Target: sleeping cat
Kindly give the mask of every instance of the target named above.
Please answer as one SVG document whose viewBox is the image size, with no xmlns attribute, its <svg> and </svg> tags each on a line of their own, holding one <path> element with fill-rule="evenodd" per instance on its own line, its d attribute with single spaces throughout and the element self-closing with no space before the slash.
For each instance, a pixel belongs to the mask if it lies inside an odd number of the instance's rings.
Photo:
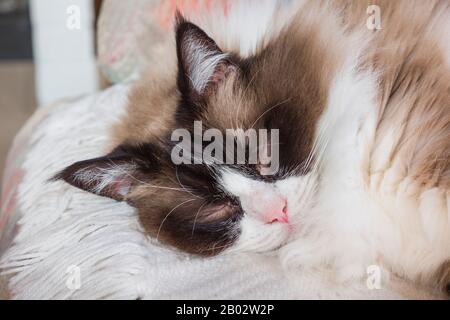
<svg viewBox="0 0 450 320">
<path fill-rule="evenodd" d="M 157 58 L 149 75 L 144 76 L 130 94 L 127 113 L 113 130 L 114 148 L 104 157 L 78 162 L 65 169 L 56 177 L 84 190 L 127 203 L 136 208 L 145 231 L 162 242 L 189 253 L 205 256 L 242 251 L 263 252 L 276 251 L 286 266 L 313 267 L 323 265 L 332 267 L 342 281 L 364 276 L 368 266 L 376 264 L 395 274 L 417 282 L 446 287 L 450 279 L 450 89 L 450 3 L 446 1 L 282 1 L 232 1 L 226 16 L 220 9 L 188 18 L 177 15 L 175 26 L 175 46 L 169 41 L 163 56 Z M 265 164 L 261 162 L 232 164 L 210 162 L 174 164 L 171 155 L 178 142 L 172 140 L 172 132 L 181 128 L 193 134 L 195 121 L 201 121 L 204 130 L 251 129 L 278 130 L 279 168 L 270 175 L 264 174 Z M 381 14 L 381 29 L 372 30 L 366 26 L 368 5 L 377 5 Z M 257 147 L 266 151 L 275 143 L 270 138 Z"/>
</svg>

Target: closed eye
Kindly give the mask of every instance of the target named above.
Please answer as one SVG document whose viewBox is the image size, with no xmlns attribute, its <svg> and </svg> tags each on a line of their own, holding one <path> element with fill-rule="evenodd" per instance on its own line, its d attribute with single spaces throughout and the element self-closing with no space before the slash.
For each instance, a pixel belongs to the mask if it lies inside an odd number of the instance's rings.
<svg viewBox="0 0 450 320">
<path fill-rule="evenodd" d="M 242 213 L 242 210 L 240 206 L 230 201 L 229 202 L 217 204 L 213 204 L 204 207 L 201 211 L 199 215 L 199 219 L 203 223 L 210 223 L 214 222 L 227 220 Z"/>
</svg>

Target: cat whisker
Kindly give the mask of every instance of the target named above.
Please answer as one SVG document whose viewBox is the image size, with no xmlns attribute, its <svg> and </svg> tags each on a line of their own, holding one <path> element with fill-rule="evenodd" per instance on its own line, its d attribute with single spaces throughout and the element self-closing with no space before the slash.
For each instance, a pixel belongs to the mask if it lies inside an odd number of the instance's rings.
<svg viewBox="0 0 450 320">
<path fill-rule="evenodd" d="M 203 252 L 208 251 L 213 251 L 221 249 L 226 248 L 230 245 L 228 244 L 226 244 L 221 246 L 217 246 L 218 243 L 221 242 L 220 240 L 216 242 L 209 248 L 202 250 Z"/>
<path fill-rule="evenodd" d="M 199 199 L 200 199 L 200 197 L 189 191 L 181 182 L 179 178 L 178 171 L 178 166 L 175 167 L 175 172 L 176 178 L 179 184 L 186 192 Z"/>
<path fill-rule="evenodd" d="M 258 74 L 262 69 L 262 67 L 258 70 L 257 70 L 250 80 L 248 84 L 241 95 L 241 97 L 245 97 L 252 83 L 255 81 Z M 237 125 L 239 124 L 239 118 L 241 109 L 241 105 L 238 106 L 238 111 L 236 112 L 235 123 L 236 124 L 235 128 L 237 129 L 241 126 Z"/>
<path fill-rule="evenodd" d="M 196 214 L 196 217 L 195 215 L 192 231 L 191 236 L 195 235 L 194 234 L 196 223 L 198 216 L 203 207 L 207 204 L 207 201 L 205 201 L 200 207 Z"/>
<path fill-rule="evenodd" d="M 189 199 L 179 204 L 172 209 L 165 217 L 162 221 L 159 228 L 156 236 L 156 240 L 160 239 L 159 238 L 159 235 L 161 230 L 164 223 L 170 215 L 173 212 L 178 208 L 185 204 L 189 202 L 195 201 L 197 199 Z"/>
<path fill-rule="evenodd" d="M 277 104 L 273 106 L 264 112 L 255 120 L 250 128 L 253 129 L 255 124 L 265 115 L 271 111 L 272 111 L 278 107 L 282 106 L 283 105 L 293 99 L 289 98 L 284 101 Z"/>
<path fill-rule="evenodd" d="M 137 178 L 133 175 L 123 169 L 112 160 L 108 160 L 112 163 L 112 167 L 118 172 L 127 176 L 137 182 L 141 183 L 144 187 L 151 188 L 163 189 L 176 191 L 187 192 L 187 191 L 180 188 L 165 187 L 161 186 L 152 185 L 147 182 L 141 180 Z"/>
</svg>

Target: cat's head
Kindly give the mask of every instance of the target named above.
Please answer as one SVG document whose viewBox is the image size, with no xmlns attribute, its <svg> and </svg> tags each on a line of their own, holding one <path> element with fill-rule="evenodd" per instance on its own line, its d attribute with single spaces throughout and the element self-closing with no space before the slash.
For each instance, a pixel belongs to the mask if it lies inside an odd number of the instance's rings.
<svg viewBox="0 0 450 320">
<path fill-rule="evenodd" d="M 171 127 L 158 138 L 138 141 L 128 138 L 107 156 L 76 163 L 63 170 L 57 177 L 81 189 L 120 201 L 125 201 L 138 210 L 140 219 L 146 232 L 161 241 L 187 252 L 202 255 L 213 255 L 225 250 L 268 251 L 280 247 L 297 227 L 301 227 L 300 215 L 311 205 L 316 185 L 314 142 L 318 119 L 325 104 L 326 80 L 313 66 L 327 67 L 324 58 L 314 52 L 318 46 L 311 38 L 299 43 L 290 41 L 288 32 L 250 58 L 241 58 L 237 53 L 225 52 L 199 27 L 179 17 L 176 29 L 176 42 L 178 65 L 177 79 L 173 79 L 177 104 L 172 116 Z M 223 146 L 223 151 L 210 152 L 214 159 L 197 159 L 207 151 L 211 151 L 211 141 Z M 200 143 L 200 153 L 195 152 L 196 126 L 200 126 L 203 137 Z M 237 137 L 231 145 L 226 145 L 227 129 L 242 129 L 235 132 Z M 258 143 L 251 145 L 249 136 L 244 135 L 254 129 Z M 161 107 L 153 101 L 144 101 L 153 111 Z M 247 151 L 243 161 L 237 155 L 239 146 Z M 192 154 L 186 157 L 186 148 L 192 141 Z M 180 147 L 183 134 L 188 136 L 188 143 Z M 230 162 L 212 161 L 222 156 Z M 251 162 L 250 155 L 253 151 L 257 156 Z M 131 126 L 127 130 L 139 130 Z"/>
</svg>

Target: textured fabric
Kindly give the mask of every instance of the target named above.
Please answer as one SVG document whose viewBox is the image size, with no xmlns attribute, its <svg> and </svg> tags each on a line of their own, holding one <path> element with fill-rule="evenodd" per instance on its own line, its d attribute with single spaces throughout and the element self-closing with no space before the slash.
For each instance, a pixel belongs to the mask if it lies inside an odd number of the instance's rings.
<svg viewBox="0 0 450 320">
<path fill-rule="evenodd" d="M 339 286 L 332 282 L 328 273 L 319 271 L 311 273 L 300 270 L 283 270 L 279 264 L 277 257 L 252 254 L 227 255 L 206 259 L 175 252 L 160 245 L 142 233 L 135 211 L 126 204 L 95 196 L 74 188 L 62 182 L 48 182 L 49 177 L 73 162 L 102 155 L 107 150 L 109 126 L 124 112 L 128 86 L 118 85 L 103 92 L 60 105 L 39 120 L 28 140 L 28 151 L 21 166 L 24 173 L 17 191 L 17 209 L 21 214 L 13 244 L 2 258 L 0 264 L 9 281 L 11 296 L 17 299 L 160 299 L 168 298 L 201 299 L 299 299 L 332 298 L 426 298 L 427 296 L 402 283 L 395 283 L 395 292 L 388 283 L 382 282 L 382 290 L 369 290 L 363 281 Z M 79 287 L 74 285 L 74 276 L 79 278 Z"/>
<path fill-rule="evenodd" d="M 52 110 L 58 107 L 62 102 L 45 107 L 40 108 L 21 130 L 14 140 L 11 149 L 9 150 L 3 174 L 2 189 L 0 200 L 0 255 L 9 245 L 16 231 L 16 224 L 20 216 L 17 203 L 17 195 L 18 187 L 24 176 L 23 162 L 31 146 L 29 142 L 31 136 L 38 124 L 45 120 Z"/>
</svg>

